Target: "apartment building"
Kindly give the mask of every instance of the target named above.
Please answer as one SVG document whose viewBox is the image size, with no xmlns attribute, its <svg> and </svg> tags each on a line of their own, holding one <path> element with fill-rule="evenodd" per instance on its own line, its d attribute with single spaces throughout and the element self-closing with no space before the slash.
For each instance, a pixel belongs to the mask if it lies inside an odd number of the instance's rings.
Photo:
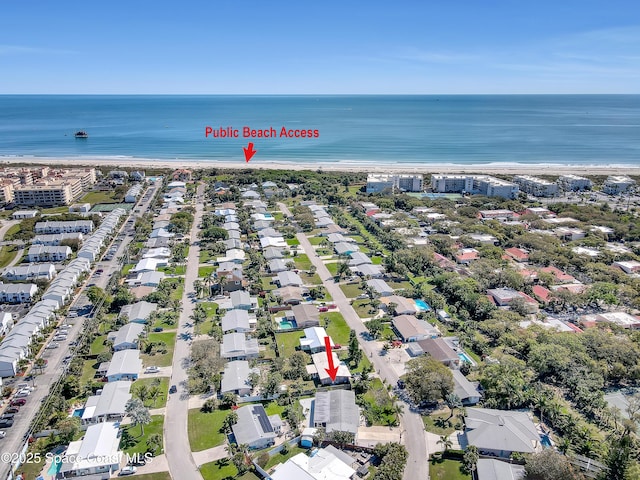
<svg viewBox="0 0 640 480">
<path fill-rule="evenodd" d="M 394 192 L 398 191 L 419 192 L 423 190 L 423 176 L 418 174 L 379 174 L 368 174 L 366 192 L 369 193 L 379 193 L 385 191 L 389 191 Z"/>
<path fill-rule="evenodd" d="M 529 175 L 517 175 L 513 177 L 513 182 L 520 186 L 520 190 L 537 197 L 553 197 L 558 195 L 558 187 L 557 183 L 552 182 Z"/>
<path fill-rule="evenodd" d="M 617 195 L 626 192 L 634 186 L 636 181 L 625 175 L 612 175 L 607 178 L 603 185 L 602 191 L 607 194 L 612 195 Z"/>
<path fill-rule="evenodd" d="M 564 191 L 579 191 L 590 190 L 592 187 L 592 183 L 590 179 L 572 174 L 565 174 L 567 175 L 562 175 L 557 179 L 557 183 L 560 188 Z"/>
<path fill-rule="evenodd" d="M 432 191 L 439 193 L 464 193 L 479 194 L 491 197 L 516 198 L 519 192 L 519 186 L 513 183 L 487 175 L 459 175 L 440 174 L 436 175 L 432 175 L 431 181 Z"/>
</svg>

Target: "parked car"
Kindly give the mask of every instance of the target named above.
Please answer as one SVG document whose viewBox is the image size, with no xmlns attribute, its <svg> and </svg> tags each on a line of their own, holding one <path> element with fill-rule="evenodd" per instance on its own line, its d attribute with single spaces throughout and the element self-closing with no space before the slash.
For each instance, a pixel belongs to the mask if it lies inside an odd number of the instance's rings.
<svg viewBox="0 0 640 480">
<path fill-rule="evenodd" d="M 11 401 L 10 405 L 13 406 L 24 406 L 26 403 L 26 398 L 15 398 L 15 399 Z"/>
<path fill-rule="evenodd" d="M 169 393 L 172 394 L 177 392 L 177 388 L 176 385 L 172 385 L 169 390 Z"/>
<path fill-rule="evenodd" d="M 163 327 L 156 327 L 152 330 L 155 332 L 161 332 L 163 331 Z"/>
<path fill-rule="evenodd" d="M 8 419 L 6 420 L 0 420 L 0 428 L 8 428 L 12 427 L 13 423 L 14 423 L 13 420 Z"/>
<path fill-rule="evenodd" d="M 122 468 L 119 473 L 119 476 L 125 476 L 132 475 L 137 472 L 137 468 L 133 466 L 126 466 Z"/>
<path fill-rule="evenodd" d="M 145 373 L 156 373 L 160 372 L 160 369 L 156 366 L 150 366 L 145 369 Z"/>
<path fill-rule="evenodd" d="M 59 347 L 59 344 L 57 343 L 50 343 L 44 348 L 49 349 L 55 349 Z"/>
<path fill-rule="evenodd" d="M 31 393 L 31 391 L 29 390 L 19 390 L 13 397 L 17 399 L 22 398 L 29 396 Z"/>
<path fill-rule="evenodd" d="M 318 311 L 321 312 L 328 312 L 329 308 L 325 306 L 322 306 L 318 308 Z"/>
<path fill-rule="evenodd" d="M 12 422 L 15 415 L 15 413 L 5 413 L 0 416 L 0 421 L 12 420 Z"/>
<path fill-rule="evenodd" d="M 8 406 L 10 407 L 6 408 L 5 413 L 12 413 L 14 414 L 19 412 L 20 407 L 18 406 Z"/>
</svg>

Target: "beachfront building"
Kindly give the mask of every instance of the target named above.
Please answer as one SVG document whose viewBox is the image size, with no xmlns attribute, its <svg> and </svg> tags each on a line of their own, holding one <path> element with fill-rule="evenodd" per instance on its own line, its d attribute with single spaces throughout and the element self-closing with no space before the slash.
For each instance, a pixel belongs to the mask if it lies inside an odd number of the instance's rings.
<svg viewBox="0 0 640 480">
<path fill-rule="evenodd" d="M 137 184 L 129 188 L 129 189 L 126 193 L 124 199 L 125 203 L 135 203 L 140 194 L 142 190 L 143 186 L 142 184 Z"/>
<path fill-rule="evenodd" d="M 558 195 L 558 185 L 553 182 L 529 175 L 516 175 L 513 179 L 514 183 L 519 184 L 520 190 L 537 197 L 553 197 Z"/>
<path fill-rule="evenodd" d="M 603 185 L 602 191 L 607 194 L 612 195 L 616 195 L 627 192 L 629 190 L 634 186 L 636 182 L 628 176 L 624 175 L 612 175 L 607 178 Z"/>
<path fill-rule="evenodd" d="M 592 183 L 590 179 L 572 174 L 567 174 L 565 175 L 561 175 L 557 180 L 558 186 L 564 191 L 579 191 L 590 190 L 592 187 Z"/>
<path fill-rule="evenodd" d="M 367 179 L 366 193 L 379 193 L 385 191 L 394 192 L 398 191 L 419 192 L 423 190 L 423 175 L 419 174 L 389 174 L 369 173 Z"/>
<path fill-rule="evenodd" d="M 459 175 L 440 174 L 436 175 L 432 175 L 431 182 L 432 191 L 439 193 L 464 193 L 479 194 L 491 197 L 516 198 L 519 192 L 519 186 L 514 183 L 486 175 Z"/>
</svg>

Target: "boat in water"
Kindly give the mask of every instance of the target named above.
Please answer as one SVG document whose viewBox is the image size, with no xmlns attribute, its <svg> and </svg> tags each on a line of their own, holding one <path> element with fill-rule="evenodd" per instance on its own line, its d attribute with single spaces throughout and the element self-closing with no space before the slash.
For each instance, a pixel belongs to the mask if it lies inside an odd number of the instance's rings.
<svg viewBox="0 0 640 480">
<path fill-rule="evenodd" d="M 83 130 L 79 130 L 81 131 L 77 131 L 74 135 L 76 139 L 77 138 L 85 139 L 89 136 L 87 132 Z"/>
</svg>

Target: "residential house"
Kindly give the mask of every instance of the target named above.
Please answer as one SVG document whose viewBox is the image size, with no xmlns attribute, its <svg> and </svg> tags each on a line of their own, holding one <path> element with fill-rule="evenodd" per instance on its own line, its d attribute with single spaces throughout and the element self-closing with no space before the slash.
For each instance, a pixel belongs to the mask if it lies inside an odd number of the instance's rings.
<svg viewBox="0 0 640 480">
<path fill-rule="evenodd" d="M 33 284 L 20 283 L 18 284 L 7 284 L 0 282 L 0 303 L 30 303 L 38 290 L 37 285 Z"/>
<path fill-rule="evenodd" d="M 272 480 L 317 480 L 321 479 L 342 480 L 350 480 L 355 478 L 356 471 L 352 467 L 353 462 L 350 456 L 344 453 L 340 456 L 333 452 L 329 451 L 329 447 L 318 450 L 312 457 L 301 452 L 290 458 L 284 463 L 275 466 L 273 471 L 270 476 Z M 340 457 L 347 456 L 347 460 Z M 336 449 L 337 452 L 342 453 L 342 452 Z"/>
<path fill-rule="evenodd" d="M 156 271 L 157 267 L 163 265 L 167 265 L 167 259 L 149 258 L 143 258 L 129 271 L 132 273 L 136 273 L 149 272 Z"/>
<path fill-rule="evenodd" d="M 395 315 L 414 315 L 418 313 L 418 309 L 414 301 L 410 299 L 396 295 L 392 295 L 390 296 L 383 297 L 379 300 L 388 307 L 391 303 L 395 305 Z"/>
<path fill-rule="evenodd" d="M 611 265 L 618 268 L 628 274 L 640 274 L 640 262 L 636 261 L 616 261 Z"/>
<path fill-rule="evenodd" d="M 136 381 L 143 367 L 139 350 L 125 349 L 114 353 L 110 362 L 105 376 L 108 382 L 123 380 L 127 380 Z"/>
<path fill-rule="evenodd" d="M 263 255 L 267 261 L 284 258 L 284 256 L 281 248 L 275 247 L 267 247 L 263 249 Z"/>
<path fill-rule="evenodd" d="M 34 229 L 36 234 L 53 234 L 64 233 L 79 232 L 84 234 L 91 233 L 94 227 L 92 220 L 76 220 L 74 221 L 45 221 L 36 223 Z"/>
<path fill-rule="evenodd" d="M 393 288 L 388 285 L 384 280 L 376 279 L 366 280 L 367 287 L 368 285 L 378 296 L 385 297 L 392 296 L 394 292 Z"/>
<path fill-rule="evenodd" d="M 13 211 L 12 217 L 14 220 L 21 219 L 35 218 L 39 213 L 39 211 L 37 210 L 18 210 L 14 212 Z"/>
<path fill-rule="evenodd" d="M 0 314 L 0 336 L 2 336 L 6 335 L 13 324 L 13 318 L 11 313 L 7 312 L 3 312 L 1 313 Z"/>
<path fill-rule="evenodd" d="M 250 316 L 247 310 L 239 309 L 234 309 L 226 312 L 221 321 L 223 333 L 232 332 L 242 333 L 252 331 L 255 327 L 257 322 L 255 317 L 250 317 Z"/>
<path fill-rule="evenodd" d="M 275 237 L 266 237 L 260 238 L 260 244 L 262 249 L 265 249 L 269 247 L 280 248 L 286 248 L 287 244 L 282 236 L 277 236 Z"/>
<path fill-rule="evenodd" d="M 118 331 L 109 334 L 108 338 L 113 344 L 113 350 L 118 351 L 128 349 L 139 349 L 139 338 L 143 333 L 145 329 L 144 325 L 140 323 L 127 323 L 121 327 Z"/>
<path fill-rule="evenodd" d="M 130 390 L 132 383 L 128 381 L 116 381 L 105 383 L 102 389 L 98 390 L 95 395 L 88 397 L 84 407 L 81 419 L 83 424 L 92 424 L 101 422 L 116 421 L 121 421 L 125 415 L 125 408 L 127 403 L 132 397 Z"/>
<path fill-rule="evenodd" d="M 298 328 L 307 328 L 319 326 L 319 313 L 317 307 L 312 304 L 300 304 L 296 305 L 293 305 L 290 312 L 287 312 L 287 318 L 295 321 Z"/>
<path fill-rule="evenodd" d="M 338 368 L 335 380 L 332 380 L 327 371 L 329 368 L 328 357 L 326 352 L 320 352 L 312 355 L 313 365 L 307 365 L 307 373 L 314 377 L 318 378 L 319 382 L 323 385 L 327 385 L 349 383 L 351 376 L 351 374 L 346 364 L 338 358 L 337 354 L 332 351 L 331 353 L 334 366 Z"/>
<path fill-rule="evenodd" d="M 435 338 L 439 336 L 439 332 L 437 328 L 425 321 L 419 320 L 414 315 L 400 315 L 392 318 L 392 324 L 394 329 L 405 343 L 418 341 L 429 338 Z"/>
<path fill-rule="evenodd" d="M 573 283 L 577 280 L 572 276 L 553 266 L 548 266 L 550 267 L 545 267 L 540 270 L 543 272 L 549 273 L 553 275 L 556 283 Z"/>
<path fill-rule="evenodd" d="M 372 264 L 372 260 L 365 254 L 361 252 L 353 252 L 350 256 L 349 265 L 352 266 L 360 266 L 366 264 Z"/>
<path fill-rule="evenodd" d="M 345 256 L 349 256 L 353 253 L 359 251 L 359 247 L 354 243 L 340 242 L 333 245 L 334 249 L 338 255 Z"/>
<path fill-rule="evenodd" d="M 233 310 L 234 309 L 251 310 L 257 306 L 257 301 L 250 296 L 249 292 L 242 290 L 239 290 L 231 292 L 230 297 Z"/>
<path fill-rule="evenodd" d="M 481 400 L 481 395 L 478 390 L 477 386 L 469 381 L 460 370 L 455 369 L 451 372 L 453 373 L 454 387 L 454 394 L 458 396 L 464 406 L 472 406 L 477 404 Z"/>
<path fill-rule="evenodd" d="M 240 396 L 246 396 L 251 394 L 253 388 L 250 382 L 250 377 L 251 373 L 260 373 L 259 368 L 250 368 L 248 360 L 236 360 L 225 363 L 224 372 L 222 377 L 220 393 L 222 394 L 230 392 Z"/>
<path fill-rule="evenodd" d="M 475 475 L 476 473 L 477 480 L 522 480 L 525 474 L 525 470 L 524 466 L 497 459 L 489 458 L 481 458 L 477 461 Z"/>
<path fill-rule="evenodd" d="M 273 294 L 280 299 L 280 304 L 296 305 L 302 302 L 304 299 L 303 289 L 299 287 L 287 286 L 289 287 L 284 287 L 273 290 Z"/>
<path fill-rule="evenodd" d="M 270 261 L 269 260 L 268 267 L 270 272 L 275 274 L 276 273 L 283 272 L 288 270 L 288 268 L 284 259 L 274 259 Z"/>
<path fill-rule="evenodd" d="M 119 468 L 121 461 L 122 453 L 119 449 L 120 439 L 120 422 L 103 422 L 88 427 L 81 440 L 73 441 L 69 444 L 61 461 L 62 463 L 58 471 L 58 478 L 64 478 L 88 476 L 93 479 L 98 478 L 107 478 Z"/>
<path fill-rule="evenodd" d="M 264 408 L 261 404 L 250 404 L 242 407 L 236 410 L 237 418 L 236 424 L 232 426 L 233 434 L 238 445 L 246 445 L 251 449 L 260 449 L 265 448 L 274 444 L 276 435 L 274 428 Z"/>
<path fill-rule="evenodd" d="M 251 358 L 257 358 L 259 353 L 258 341 L 255 338 L 247 339 L 245 333 L 228 333 L 223 336 L 220 353 L 223 358 L 226 358 L 232 360 L 245 360 Z"/>
<path fill-rule="evenodd" d="M 123 306 L 120 311 L 119 318 L 126 318 L 128 322 L 140 323 L 144 324 L 148 322 L 152 312 L 156 311 L 158 305 L 156 304 L 144 301 L 142 301 L 129 305 Z"/>
<path fill-rule="evenodd" d="M 465 433 L 467 444 L 476 446 L 481 454 L 505 458 L 509 458 L 513 452 L 524 453 L 534 453 L 541 450 L 541 438 L 532 420 L 527 412 L 499 410 L 472 407 L 466 409 L 465 428 Z"/>
<path fill-rule="evenodd" d="M 318 391 L 314 400 L 312 425 L 316 427 L 324 427 L 327 434 L 334 432 L 348 432 L 357 436 L 360 413 L 355 401 L 355 393 L 351 390 L 336 389 L 328 391 Z"/>
<path fill-rule="evenodd" d="M 460 358 L 457 352 L 455 352 L 442 338 L 428 339 L 420 340 L 417 342 L 423 352 L 429 355 L 436 360 L 451 368 L 455 368 L 459 366 L 460 362 Z"/>
<path fill-rule="evenodd" d="M 384 275 L 382 268 L 380 265 L 367 264 L 363 264 L 356 267 L 357 274 L 365 278 L 381 279 Z"/>
<path fill-rule="evenodd" d="M 9 267 L 5 269 L 2 276 L 10 281 L 23 281 L 52 280 L 56 273 L 55 265 L 51 264 L 39 264 L 37 265 L 30 265 Z"/>
<path fill-rule="evenodd" d="M 529 257 L 528 252 L 525 250 L 520 248 L 512 247 L 505 250 L 506 255 L 511 258 L 517 262 L 527 262 Z"/>
<path fill-rule="evenodd" d="M 298 287 L 302 287 L 304 283 L 298 274 L 294 272 L 287 271 L 283 272 L 278 272 L 276 279 L 277 284 L 281 287 L 292 286 Z"/>
<path fill-rule="evenodd" d="M 527 313 L 536 313 L 539 307 L 537 302 L 532 298 L 526 294 L 510 288 L 498 288 L 487 290 L 487 294 L 494 300 L 495 304 L 501 307 L 509 306 L 514 299 L 520 298 L 523 300 Z"/>
<path fill-rule="evenodd" d="M 300 345 L 302 350 L 307 351 L 313 354 L 319 352 L 326 350 L 325 338 L 329 338 L 330 346 L 334 348 L 334 343 L 323 327 L 310 327 L 304 329 L 305 336 L 300 338 Z"/>
<path fill-rule="evenodd" d="M 166 276 L 164 272 L 154 271 L 146 271 L 138 274 L 135 278 L 131 278 L 126 281 L 129 286 L 132 287 L 144 286 L 151 287 L 157 287 L 160 283 Z"/>
</svg>

